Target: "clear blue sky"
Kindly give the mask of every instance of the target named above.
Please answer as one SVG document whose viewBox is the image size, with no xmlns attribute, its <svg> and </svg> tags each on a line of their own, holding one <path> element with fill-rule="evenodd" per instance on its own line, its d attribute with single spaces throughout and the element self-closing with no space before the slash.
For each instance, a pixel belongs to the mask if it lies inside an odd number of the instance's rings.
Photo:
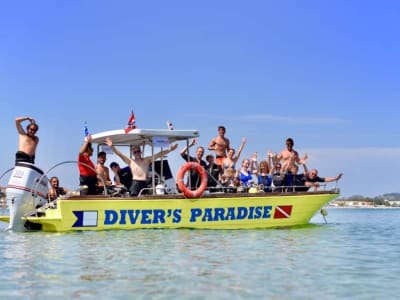
<svg viewBox="0 0 400 300">
<path fill-rule="evenodd" d="M 133 108 L 139 128 L 165 128 L 166 120 L 171 120 L 177 129 L 200 129 L 199 144 L 206 146 L 211 138 L 216 135 L 218 125 L 225 125 L 232 145 L 237 149 L 243 136 L 249 139 L 241 158 L 250 156 L 255 150 L 263 157 L 268 149 L 278 152 L 284 148 L 286 137 L 292 137 L 300 154 L 309 154 L 308 168 L 318 168 L 321 176 L 333 176 L 340 172 L 345 173 L 339 185 L 343 196 L 359 195 L 374 196 L 390 192 L 400 192 L 397 173 L 400 168 L 398 101 L 400 97 L 400 3 L 396 1 L 266 1 L 98 1 L 0 1 L 0 134 L 1 138 L 0 173 L 12 167 L 18 143 L 14 117 L 27 115 L 34 117 L 40 125 L 36 164 L 45 171 L 61 161 L 75 160 L 83 139 L 83 125 L 86 121 L 91 132 L 123 128 Z M 72 166 L 67 170 L 55 169 L 65 186 L 78 184 L 77 166 Z M 169 156 L 172 161 L 182 163 L 177 151 Z M 3 186 L 8 181 L 3 178 L 0 182 Z"/>
</svg>

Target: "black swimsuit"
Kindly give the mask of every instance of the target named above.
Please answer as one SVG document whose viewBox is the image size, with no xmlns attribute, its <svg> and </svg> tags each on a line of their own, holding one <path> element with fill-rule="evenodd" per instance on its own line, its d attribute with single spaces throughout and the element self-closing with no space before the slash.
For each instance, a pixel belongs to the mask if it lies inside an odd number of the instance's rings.
<svg viewBox="0 0 400 300">
<path fill-rule="evenodd" d="M 34 164 L 35 156 L 36 155 L 33 155 L 31 156 L 22 151 L 17 151 L 16 154 L 16 163 L 19 162 L 28 162 Z"/>
</svg>

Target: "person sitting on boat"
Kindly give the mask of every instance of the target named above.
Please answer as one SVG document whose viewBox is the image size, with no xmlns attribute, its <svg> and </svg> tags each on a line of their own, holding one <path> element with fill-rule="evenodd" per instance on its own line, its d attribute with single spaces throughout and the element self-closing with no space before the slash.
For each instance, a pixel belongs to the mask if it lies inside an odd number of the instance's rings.
<svg viewBox="0 0 400 300">
<path fill-rule="evenodd" d="M 206 169 L 208 176 L 208 182 L 207 187 L 210 189 L 214 188 L 221 184 L 222 178 L 222 173 L 223 171 L 221 166 L 215 163 L 214 156 L 210 154 L 206 156 L 206 160 L 208 163 L 206 167 Z"/>
<path fill-rule="evenodd" d="M 229 139 L 225 137 L 226 128 L 223 126 L 219 126 L 218 129 L 218 136 L 214 137 L 210 142 L 208 146 L 208 150 L 215 151 L 216 158 L 215 161 L 216 164 L 222 166 L 223 162 L 223 159 L 227 157 L 227 153 L 230 148 L 230 143 Z"/>
<path fill-rule="evenodd" d="M 105 166 L 106 156 L 106 152 L 102 151 L 100 152 L 99 152 L 97 156 L 97 160 L 96 171 L 98 178 L 97 182 L 98 192 L 101 193 L 104 191 L 104 185 L 108 188 L 112 186 L 112 182 L 110 178 L 108 166 Z"/>
<path fill-rule="evenodd" d="M 67 194 L 68 190 L 64 188 L 59 186 L 59 180 L 57 176 L 52 176 L 49 181 L 50 183 L 50 187 L 48 191 L 47 198 L 50 200 L 48 201 L 52 201 L 58 198 L 59 196 Z"/>
<path fill-rule="evenodd" d="M 316 191 L 317 191 L 320 185 L 319 183 L 322 182 L 331 182 L 338 181 L 343 175 L 343 173 L 339 173 L 336 177 L 319 177 L 318 174 L 318 170 L 316 169 L 312 169 L 307 175 L 305 185 L 308 187 L 313 187 L 315 192 Z"/>
<path fill-rule="evenodd" d="M 196 148 L 196 157 L 190 156 L 188 156 L 188 146 L 186 146 L 181 150 L 180 154 L 183 159 L 187 161 L 200 163 L 199 164 L 204 168 L 206 168 L 207 164 L 202 158 L 204 154 L 204 148 L 200 146 Z M 190 187 L 192 190 L 196 189 L 200 186 L 201 182 L 199 175 L 196 171 L 192 170 L 190 172 L 190 177 L 188 181 L 190 182 Z M 189 144 L 189 148 L 198 143 L 196 139 L 192 139 L 191 143 Z M 189 184 L 186 185 L 189 186 Z"/>
<path fill-rule="evenodd" d="M 308 189 L 309 188 L 304 188 L 305 180 L 306 176 L 308 172 L 305 162 L 308 158 L 307 154 L 305 154 L 305 156 L 300 161 L 303 166 L 304 170 L 304 173 L 300 174 L 298 174 L 298 166 L 296 162 L 295 161 L 294 162 L 295 158 L 294 156 L 290 157 L 288 161 L 287 166 L 291 166 L 282 170 L 286 173 L 286 186 L 288 187 L 287 191 L 307 191 Z"/>
<path fill-rule="evenodd" d="M 39 142 L 39 138 L 35 135 L 39 128 L 39 127 L 35 120 L 31 117 L 19 117 L 15 119 L 16 123 L 16 127 L 19 135 L 19 145 L 18 150 L 16 153 L 16 162 L 28 162 L 34 164 L 35 156 L 36 149 Z M 31 122 L 26 126 L 26 132 L 22 127 L 21 123 L 27 120 Z"/>
<path fill-rule="evenodd" d="M 86 194 L 92 195 L 97 194 L 97 188 L 96 190 L 97 180 L 97 175 L 94 163 L 90 159 L 93 153 L 93 148 L 91 142 L 91 135 L 86 136 L 84 142 L 79 151 L 78 160 L 78 167 L 80 176 L 79 178 L 81 187 L 88 187 L 81 189 L 81 195 L 88 195 Z"/>
<path fill-rule="evenodd" d="M 282 166 L 280 162 L 274 164 L 271 172 L 272 176 L 272 181 L 273 191 L 277 191 L 281 192 L 285 190 L 287 180 L 286 179 L 286 174 L 283 170 L 282 172 Z"/>
<path fill-rule="evenodd" d="M 256 184 L 253 179 L 253 170 L 257 170 L 255 168 L 255 164 L 256 160 L 253 153 L 253 157 L 251 160 L 246 158 L 247 159 L 243 159 L 240 171 L 239 172 L 239 177 L 241 184 L 245 187 L 250 187 L 254 185 L 252 184 Z"/>
<path fill-rule="evenodd" d="M 223 178 L 224 181 L 232 175 L 232 173 L 236 175 L 236 164 L 246 143 L 246 138 L 243 138 L 240 146 L 236 155 L 235 154 L 235 149 L 231 148 L 228 151 L 228 157 L 224 158 L 222 166 L 223 168 L 224 173 L 223 175 L 227 178 Z"/>
<path fill-rule="evenodd" d="M 132 183 L 132 180 L 133 176 L 131 170 L 129 166 L 123 167 L 125 168 L 120 168 L 119 164 L 115 162 L 110 163 L 110 168 L 114 174 L 114 182 L 116 186 L 117 186 L 123 185 L 126 189 L 128 191 Z"/>
<path fill-rule="evenodd" d="M 240 186 L 240 179 L 238 178 L 236 170 L 232 169 L 229 169 L 225 170 L 221 177 L 221 184 L 224 186 L 235 186 L 237 185 L 233 183 L 236 181 Z"/>
<path fill-rule="evenodd" d="M 308 191 L 309 187 L 304 183 L 306 183 L 308 170 L 305 163 L 303 163 L 304 173 L 298 174 L 298 166 L 295 164 L 293 165 L 287 174 L 287 181 L 288 191 Z"/>
<path fill-rule="evenodd" d="M 133 146 L 131 150 L 134 157 L 133 159 L 129 158 L 117 149 L 113 144 L 111 138 L 107 137 L 104 142 L 113 150 L 113 152 L 117 155 L 126 163 L 130 166 L 133 176 L 131 185 L 129 191 L 131 196 L 138 196 L 141 190 L 147 186 L 147 182 L 149 167 L 153 160 L 160 158 L 175 150 L 178 146 L 178 144 L 174 144 L 169 147 L 169 149 L 161 151 L 157 153 L 153 156 L 142 157 L 142 153 L 139 146 Z"/>
<path fill-rule="evenodd" d="M 262 188 L 264 192 L 271 192 L 271 188 L 272 180 L 270 165 L 267 160 L 262 160 L 259 164 L 258 172 L 257 177 L 257 181 L 258 185 Z"/>
</svg>

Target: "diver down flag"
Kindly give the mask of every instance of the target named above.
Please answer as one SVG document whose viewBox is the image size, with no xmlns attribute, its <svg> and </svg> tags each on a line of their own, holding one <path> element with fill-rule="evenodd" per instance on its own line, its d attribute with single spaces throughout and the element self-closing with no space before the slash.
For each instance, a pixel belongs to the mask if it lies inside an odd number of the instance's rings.
<svg viewBox="0 0 400 300">
<path fill-rule="evenodd" d="M 292 209 L 292 205 L 279 205 L 281 206 L 276 206 L 275 209 L 274 215 L 274 219 L 285 218 L 289 218 L 291 215 Z"/>
<path fill-rule="evenodd" d="M 129 133 L 132 130 L 136 128 L 135 121 L 135 117 L 133 111 L 131 111 L 131 114 L 128 120 L 128 123 L 126 128 L 125 129 L 125 133 Z"/>
<path fill-rule="evenodd" d="M 97 226 L 98 212 L 96 211 L 73 211 L 74 214 L 77 218 L 76 222 L 71 226 L 73 227 L 95 227 Z"/>
</svg>

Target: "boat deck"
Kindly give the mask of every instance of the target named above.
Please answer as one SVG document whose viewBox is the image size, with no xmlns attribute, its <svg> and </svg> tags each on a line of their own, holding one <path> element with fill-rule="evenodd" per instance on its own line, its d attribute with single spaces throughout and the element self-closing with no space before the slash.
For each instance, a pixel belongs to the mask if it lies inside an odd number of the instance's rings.
<svg viewBox="0 0 400 300">
<path fill-rule="evenodd" d="M 111 195 L 84 195 L 72 196 L 66 199 L 71 200 L 113 200 L 111 199 L 120 200 L 148 200 L 155 199 L 159 200 L 164 199 L 180 199 L 197 200 L 215 198 L 233 198 L 244 197 L 248 198 L 255 197 L 265 197 L 288 196 L 314 195 L 329 194 L 337 194 L 338 190 L 333 189 L 333 190 L 326 191 L 306 192 L 308 191 L 298 192 L 261 192 L 257 193 L 241 192 L 232 193 L 222 192 L 208 193 L 204 193 L 201 198 L 187 198 L 182 194 L 168 194 L 144 195 L 133 197 L 129 196 Z"/>
</svg>

